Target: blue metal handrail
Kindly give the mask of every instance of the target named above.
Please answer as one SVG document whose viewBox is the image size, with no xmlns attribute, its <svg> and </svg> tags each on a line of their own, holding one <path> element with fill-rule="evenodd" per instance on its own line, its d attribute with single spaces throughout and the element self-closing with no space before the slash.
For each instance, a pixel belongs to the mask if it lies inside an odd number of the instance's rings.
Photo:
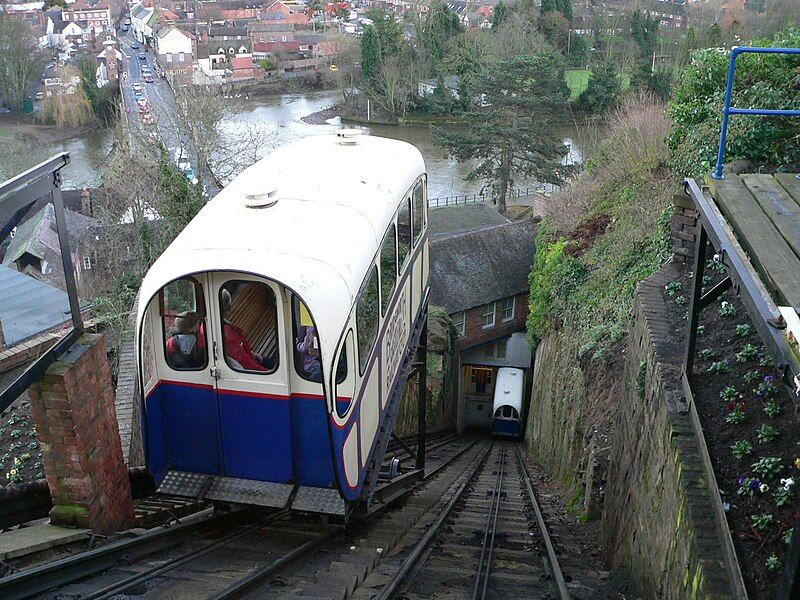
<svg viewBox="0 0 800 600">
<path fill-rule="evenodd" d="M 800 55 L 800 48 L 770 48 L 748 47 L 736 47 L 732 49 L 728 75 L 721 134 L 717 160 L 715 169 L 712 175 L 713 179 L 724 179 L 723 171 L 728 129 L 729 116 L 735 114 L 772 116 L 800 116 L 800 110 L 751 109 L 743 109 L 731 107 L 737 56 L 744 53 Z"/>
</svg>

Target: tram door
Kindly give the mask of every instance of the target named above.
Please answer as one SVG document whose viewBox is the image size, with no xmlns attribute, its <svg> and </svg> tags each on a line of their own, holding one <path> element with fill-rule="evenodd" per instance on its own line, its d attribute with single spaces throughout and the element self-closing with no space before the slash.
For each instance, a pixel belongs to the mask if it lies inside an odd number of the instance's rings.
<svg viewBox="0 0 800 600">
<path fill-rule="evenodd" d="M 284 304 L 280 288 L 274 283 L 239 273 L 221 273 L 208 274 L 208 300 L 211 336 L 209 373 L 214 382 L 216 394 L 222 472 L 224 476 L 265 481 L 286 482 L 292 478 L 291 432 L 288 380 L 287 372 L 292 358 L 286 355 Z"/>
</svg>

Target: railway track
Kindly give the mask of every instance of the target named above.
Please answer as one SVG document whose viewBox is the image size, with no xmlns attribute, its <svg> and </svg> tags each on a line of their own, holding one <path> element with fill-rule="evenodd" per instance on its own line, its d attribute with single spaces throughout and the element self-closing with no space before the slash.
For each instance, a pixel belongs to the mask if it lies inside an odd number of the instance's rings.
<svg viewBox="0 0 800 600">
<path fill-rule="evenodd" d="M 319 519 L 302 518 L 283 510 L 262 510 L 244 509 L 232 513 L 215 515 L 208 511 L 180 525 L 152 530 L 141 536 L 112 543 L 92 551 L 81 553 L 0 579 L 0 597 L 9 600 L 34 596 L 42 598 L 76 598 L 96 600 L 118 597 L 216 598 L 223 599 L 242 597 L 263 585 L 295 562 L 302 562 L 327 546 L 342 543 L 334 538 L 349 537 L 363 526 L 358 524 L 347 529 L 327 524 Z M 475 447 L 478 440 L 461 438 L 456 440 L 434 442 L 426 448 L 429 453 L 428 481 Z"/>
<path fill-rule="evenodd" d="M 423 523 L 403 541 L 382 572 L 391 576 L 384 585 L 373 587 L 368 580 L 356 597 L 383 600 L 398 597 L 405 599 L 423 598 L 452 599 L 512 598 L 519 597 L 568 599 L 569 595 L 557 558 L 517 445 L 509 442 L 496 442 L 471 464 L 455 491 L 440 509 L 433 522 Z"/>
</svg>

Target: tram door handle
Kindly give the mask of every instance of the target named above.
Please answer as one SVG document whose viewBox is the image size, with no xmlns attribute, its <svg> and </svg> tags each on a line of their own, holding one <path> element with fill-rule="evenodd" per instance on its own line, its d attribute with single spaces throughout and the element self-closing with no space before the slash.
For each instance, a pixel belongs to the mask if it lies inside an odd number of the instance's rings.
<svg viewBox="0 0 800 600">
<path fill-rule="evenodd" d="M 218 380 L 222 378 L 222 375 L 221 370 L 217 367 L 215 366 L 210 368 L 210 372 L 211 376 L 214 380 Z"/>
</svg>

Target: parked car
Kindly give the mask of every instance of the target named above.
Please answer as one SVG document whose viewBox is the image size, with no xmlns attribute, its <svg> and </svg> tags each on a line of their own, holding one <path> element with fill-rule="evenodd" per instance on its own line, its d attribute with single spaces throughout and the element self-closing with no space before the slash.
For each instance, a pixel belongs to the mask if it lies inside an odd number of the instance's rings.
<svg viewBox="0 0 800 600">
<path fill-rule="evenodd" d="M 137 102 L 142 100 L 145 99 L 145 96 L 143 92 L 139 91 L 138 92 L 134 92 L 134 97 L 137 101 Z"/>
<path fill-rule="evenodd" d="M 127 25 L 123 25 L 121 29 L 122 29 L 123 32 L 127 32 L 129 28 Z"/>
<path fill-rule="evenodd" d="M 137 82 L 132 85 L 132 90 L 133 88 L 134 92 L 143 90 L 143 87 L 141 83 Z"/>
<path fill-rule="evenodd" d="M 37 91 L 36 98 L 38 100 L 42 100 L 40 99 L 44 98 L 44 93 L 43 91 L 39 91 L 38 93 Z"/>
<path fill-rule="evenodd" d="M 147 58 L 146 54 L 142 52 L 141 54 L 140 52 L 138 56 L 139 60 L 146 60 Z"/>
<path fill-rule="evenodd" d="M 146 74 L 145 76 L 144 74 L 144 81 L 147 83 L 152 83 L 154 82 L 154 78 L 150 74 Z"/>
<path fill-rule="evenodd" d="M 139 104 L 138 109 L 139 114 L 146 114 L 150 112 L 150 110 L 149 106 L 145 103 L 143 104 Z"/>
<path fill-rule="evenodd" d="M 138 49 L 140 47 L 138 43 L 137 42 L 133 42 L 131 45 L 131 48 L 134 49 Z"/>
</svg>

